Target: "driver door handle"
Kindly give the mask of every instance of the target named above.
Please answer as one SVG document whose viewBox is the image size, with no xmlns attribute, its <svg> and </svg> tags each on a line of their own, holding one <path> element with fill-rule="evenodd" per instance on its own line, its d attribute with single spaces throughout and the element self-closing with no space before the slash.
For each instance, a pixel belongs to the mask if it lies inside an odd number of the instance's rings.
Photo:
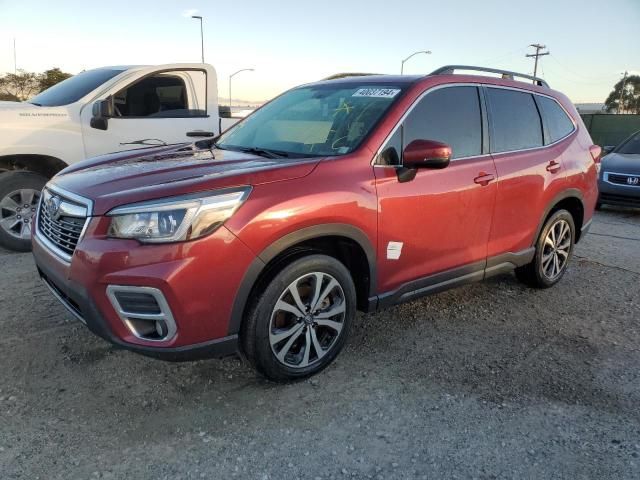
<svg viewBox="0 0 640 480">
<path fill-rule="evenodd" d="M 213 132 L 207 131 L 191 131 L 186 133 L 187 138 L 188 137 L 213 137 L 215 134 Z"/>
<path fill-rule="evenodd" d="M 484 172 L 480 172 L 478 176 L 474 178 L 474 182 L 482 186 L 486 186 L 496 178 L 493 174 L 488 174 Z"/>
</svg>

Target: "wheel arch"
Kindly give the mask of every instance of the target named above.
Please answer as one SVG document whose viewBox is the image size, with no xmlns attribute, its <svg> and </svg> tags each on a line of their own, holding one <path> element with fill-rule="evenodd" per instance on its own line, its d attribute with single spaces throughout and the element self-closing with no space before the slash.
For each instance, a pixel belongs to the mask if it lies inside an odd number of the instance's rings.
<svg viewBox="0 0 640 480">
<path fill-rule="evenodd" d="M 68 166 L 63 160 L 53 156 L 38 154 L 13 154 L 0 156 L 0 172 L 5 171 L 16 171 L 23 170 L 28 171 L 42 175 L 49 179 L 60 171 Z"/>
<path fill-rule="evenodd" d="M 282 237 L 264 249 L 251 264 L 244 276 L 234 301 L 228 330 L 229 334 L 237 334 L 240 330 L 245 313 L 254 293 L 258 290 L 286 265 L 296 259 L 311 253 L 323 253 L 342 261 L 350 272 L 356 287 L 358 310 L 370 311 L 371 293 L 375 291 L 376 279 L 376 259 L 375 250 L 366 234 L 358 228 L 347 224 L 323 224 L 304 228 Z"/>
<path fill-rule="evenodd" d="M 584 198 L 579 189 L 569 189 L 557 195 L 550 203 L 545 210 L 537 229 L 534 237 L 532 246 L 535 246 L 538 238 L 547 220 L 552 214 L 561 209 L 567 210 L 573 217 L 576 230 L 575 244 L 579 242 L 584 224 L 584 214 L 585 210 L 584 203 Z"/>
</svg>

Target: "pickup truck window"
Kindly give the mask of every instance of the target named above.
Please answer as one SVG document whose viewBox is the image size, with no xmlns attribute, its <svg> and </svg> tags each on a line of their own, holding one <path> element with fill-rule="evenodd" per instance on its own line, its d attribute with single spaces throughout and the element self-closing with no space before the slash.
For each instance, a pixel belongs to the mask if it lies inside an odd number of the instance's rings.
<svg viewBox="0 0 640 480">
<path fill-rule="evenodd" d="M 403 85 L 373 85 L 348 83 L 330 83 L 298 88 L 285 93 L 260 109 L 222 135 L 216 144 L 220 148 L 233 150 L 262 149 L 286 155 L 290 154 L 308 156 L 332 156 L 343 155 L 355 150 L 383 116 L 395 100 L 400 97 Z"/>
<path fill-rule="evenodd" d="M 77 101 L 86 95 L 117 75 L 123 72 L 123 70 L 115 69 L 97 69 L 82 72 L 59 83 L 42 92 L 28 101 L 30 103 L 40 106 L 47 106 L 51 107 L 68 105 Z"/>
<path fill-rule="evenodd" d="M 115 115 L 119 117 L 170 118 L 201 117 L 206 115 L 206 72 L 199 71 L 175 71 L 158 73 L 144 78 L 113 95 Z"/>
</svg>

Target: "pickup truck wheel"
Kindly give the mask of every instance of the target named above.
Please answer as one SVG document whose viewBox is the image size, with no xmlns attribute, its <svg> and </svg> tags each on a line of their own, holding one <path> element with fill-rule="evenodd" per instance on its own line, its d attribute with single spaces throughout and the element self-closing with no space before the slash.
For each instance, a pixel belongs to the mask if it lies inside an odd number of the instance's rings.
<svg viewBox="0 0 640 480">
<path fill-rule="evenodd" d="M 516 275 L 519 280 L 529 286 L 537 288 L 548 288 L 558 283 L 565 273 L 572 254 L 575 241 L 575 224 L 572 216 L 567 210 L 558 210 L 548 219 L 537 240 L 535 256 L 532 262 L 516 269 Z"/>
<path fill-rule="evenodd" d="M 31 251 L 31 229 L 36 213 L 41 191 L 47 181 L 45 177 L 32 172 L 20 171 L 13 171 L 0 174 L 0 245 L 13 251 Z"/>
<path fill-rule="evenodd" d="M 246 356 L 258 371 L 269 379 L 282 382 L 307 377 L 320 371 L 333 361 L 345 344 L 356 309 L 356 294 L 354 284 L 349 272 L 344 265 L 333 257 L 318 254 L 304 257 L 288 265 L 273 278 L 255 301 L 245 320 L 241 334 L 242 347 Z"/>
</svg>

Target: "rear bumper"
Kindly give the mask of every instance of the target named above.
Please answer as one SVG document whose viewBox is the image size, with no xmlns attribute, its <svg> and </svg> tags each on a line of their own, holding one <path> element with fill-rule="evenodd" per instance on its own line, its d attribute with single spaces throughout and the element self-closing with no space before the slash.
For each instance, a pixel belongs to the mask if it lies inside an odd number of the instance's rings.
<svg viewBox="0 0 640 480">
<path fill-rule="evenodd" d="M 78 319 L 85 323 L 90 331 L 116 346 L 148 356 L 170 361 L 183 361 L 222 357 L 238 352 L 238 336 L 236 331 L 229 331 L 229 320 L 237 286 L 243 275 L 243 264 L 251 261 L 255 256 L 224 227 L 206 240 L 209 244 L 198 246 L 193 243 L 187 248 L 174 245 L 148 248 L 141 246 L 130 248 L 131 244 L 117 246 L 117 242 L 95 238 L 79 244 L 70 264 L 55 256 L 34 234 L 33 239 L 33 254 L 39 275 L 56 298 Z M 152 342 L 135 337 L 120 318 L 107 298 L 106 289 L 111 284 L 154 287 L 161 290 L 171 305 L 178 328 L 176 335 L 169 340 Z M 105 243 L 116 248 L 99 249 L 98 246 Z M 200 255 L 199 249 L 207 250 L 208 255 Z"/>
</svg>

